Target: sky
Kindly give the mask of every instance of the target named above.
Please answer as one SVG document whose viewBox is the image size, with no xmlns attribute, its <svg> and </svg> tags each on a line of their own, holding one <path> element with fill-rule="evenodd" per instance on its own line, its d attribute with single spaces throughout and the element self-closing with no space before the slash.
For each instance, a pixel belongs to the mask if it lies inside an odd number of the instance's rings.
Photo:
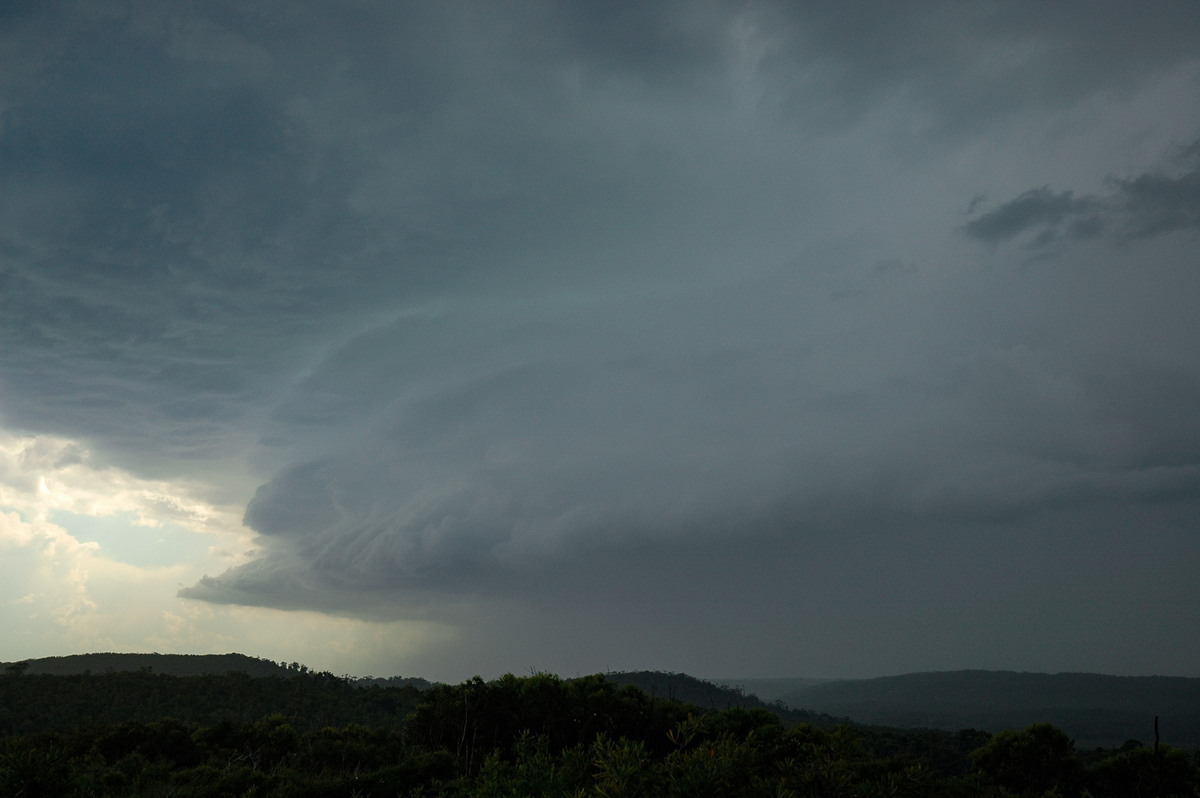
<svg viewBox="0 0 1200 798">
<path fill-rule="evenodd" d="M 0 6 L 0 661 L 95 651 L 238 652 L 344 674 L 415 675 L 446 681 L 511 673 L 657 669 L 710 677 L 860 677 L 963 668 L 1200 676 L 1200 12 L 1194 2 L 784 2 L 780 0 L 414 2 L 11 0 Z"/>
</svg>

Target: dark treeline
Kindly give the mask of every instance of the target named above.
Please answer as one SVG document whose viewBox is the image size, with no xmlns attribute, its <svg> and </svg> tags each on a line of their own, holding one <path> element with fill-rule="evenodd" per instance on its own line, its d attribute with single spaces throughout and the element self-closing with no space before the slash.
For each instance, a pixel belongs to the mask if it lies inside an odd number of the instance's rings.
<svg viewBox="0 0 1200 798">
<path fill-rule="evenodd" d="M 17 662 L 0 663 L 3 672 L 57 675 L 72 675 L 88 673 L 108 673 L 124 671 L 147 671 L 178 676 L 218 675 L 233 672 L 244 673 L 252 677 L 273 676 L 287 676 L 294 672 L 308 672 L 308 667 L 299 663 L 274 662 L 268 659 L 235 653 L 221 654 L 175 654 L 98 652 L 31 659 Z"/>
<path fill-rule="evenodd" d="M 672 673 L 657 671 L 635 671 L 631 672 L 614 672 L 606 674 L 606 678 L 619 685 L 632 686 L 652 696 L 680 702 L 706 710 L 747 709 L 763 709 L 778 716 L 787 725 L 803 723 L 829 728 L 851 722 L 848 717 L 791 708 L 780 702 L 768 703 L 738 687 L 723 686 L 682 673 Z"/>
<path fill-rule="evenodd" d="M 794 722 L 751 701 L 729 708 L 700 707 L 618 683 L 601 675 L 566 680 L 546 674 L 436 686 L 423 692 L 411 687 L 357 687 L 330 675 L 294 670 L 286 677 L 251 678 L 243 674 L 180 677 L 146 672 L 54 676 L 12 672 L 0 678 L 0 796 L 346 796 L 790 796 L 821 797 L 920 796 L 956 798 L 1197 796 L 1200 788 L 1197 753 L 1132 742 L 1118 748 L 1080 751 L 1061 730 L 1046 723 L 992 735 L 979 731 L 904 730 Z"/>
<path fill-rule="evenodd" d="M 253 721 L 272 714 L 283 714 L 298 728 L 313 729 L 352 723 L 396 730 L 420 702 L 421 691 L 411 687 L 358 689 L 328 673 L 296 672 L 288 676 L 251 677 L 243 673 L 181 677 L 142 671 L 58 676 L 38 674 L 0 676 L 0 735 L 74 730 L 82 727 L 112 725 L 132 721 L 148 723 L 168 718 L 195 725 Z"/>
<path fill-rule="evenodd" d="M 304 674 L 312 672 L 307 666 L 298 662 L 276 662 L 269 659 L 235 653 L 221 654 L 176 654 L 107 652 L 69 655 L 0 663 L 0 672 L 59 675 L 71 675 L 141 671 L 178 676 L 221 675 L 232 672 L 243 673 L 252 677 L 289 676 L 298 673 Z M 340 678 L 357 687 L 399 687 L 410 686 L 426 690 L 435 684 L 420 677 L 354 677 L 343 674 Z"/>
</svg>

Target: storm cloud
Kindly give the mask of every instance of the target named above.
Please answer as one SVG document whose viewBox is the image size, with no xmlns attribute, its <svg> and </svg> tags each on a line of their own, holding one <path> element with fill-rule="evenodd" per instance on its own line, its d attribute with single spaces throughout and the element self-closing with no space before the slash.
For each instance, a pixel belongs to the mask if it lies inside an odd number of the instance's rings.
<svg viewBox="0 0 1200 798">
<path fill-rule="evenodd" d="M 302 610 L 374 623 L 431 622 L 455 633 L 399 664 L 438 677 L 469 660 L 481 669 L 647 667 L 754 674 L 867 674 L 950 667 L 1194 672 L 1200 554 L 1200 378 L 1197 263 L 1200 18 L 1188 4 L 1096 4 L 1087 12 L 1039 3 L 646 3 L 348 4 L 66 2 L 7 6 L 0 21 L 0 426 L 14 433 L 60 435 L 137 478 L 175 480 L 202 499 L 241 507 L 255 548 L 238 564 L 184 584 L 180 602 Z"/>
<path fill-rule="evenodd" d="M 1076 198 L 1070 190 L 1057 193 L 1044 186 L 1026 191 L 1014 199 L 967 222 L 963 227 L 967 235 L 984 242 L 995 244 L 1032 232 L 1036 233 L 1025 247 L 1040 250 L 1072 240 L 1085 240 L 1107 234 L 1117 240 L 1144 238 L 1200 228 L 1200 140 L 1182 149 L 1172 161 L 1184 163 L 1185 170 L 1173 175 L 1162 171 L 1149 172 L 1133 177 L 1107 179 L 1104 194 Z"/>
</svg>

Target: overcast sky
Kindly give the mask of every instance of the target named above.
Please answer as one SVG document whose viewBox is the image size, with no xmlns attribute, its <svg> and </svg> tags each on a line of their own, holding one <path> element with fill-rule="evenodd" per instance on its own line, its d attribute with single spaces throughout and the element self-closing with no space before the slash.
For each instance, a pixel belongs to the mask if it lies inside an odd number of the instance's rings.
<svg viewBox="0 0 1200 798">
<path fill-rule="evenodd" d="M 965 668 L 1200 676 L 1200 11 L 1195 2 L 438 2 L 9 1 L 0 5 L 0 508 L 0 661 L 87 651 L 240 652 L 345 673 L 460 678 L 547 669 L 567 675 L 644 667 L 712 676 L 864 676 Z"/>
</svg>

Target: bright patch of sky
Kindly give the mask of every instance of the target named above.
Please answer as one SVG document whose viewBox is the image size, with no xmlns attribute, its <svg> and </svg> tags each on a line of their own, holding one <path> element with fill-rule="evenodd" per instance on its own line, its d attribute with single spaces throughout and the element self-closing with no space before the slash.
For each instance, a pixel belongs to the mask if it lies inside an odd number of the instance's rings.
<svg viewBox="0 0 1200 798">
<path fill-rule="evenodd" d="M 96 542 L 103 556 L 121 562 L 141 567 L 166 566 L 199 561 L 206 557 L 213 542 L 212 538 L 172 522 L 155 525 L 138 524 L 139 516 L 133 512 L 120 513 L 109 516 L 89 516 L 56 509 L 49 514 L 49 521 L 68 530 L 79 542 Z"/>
</svg>

